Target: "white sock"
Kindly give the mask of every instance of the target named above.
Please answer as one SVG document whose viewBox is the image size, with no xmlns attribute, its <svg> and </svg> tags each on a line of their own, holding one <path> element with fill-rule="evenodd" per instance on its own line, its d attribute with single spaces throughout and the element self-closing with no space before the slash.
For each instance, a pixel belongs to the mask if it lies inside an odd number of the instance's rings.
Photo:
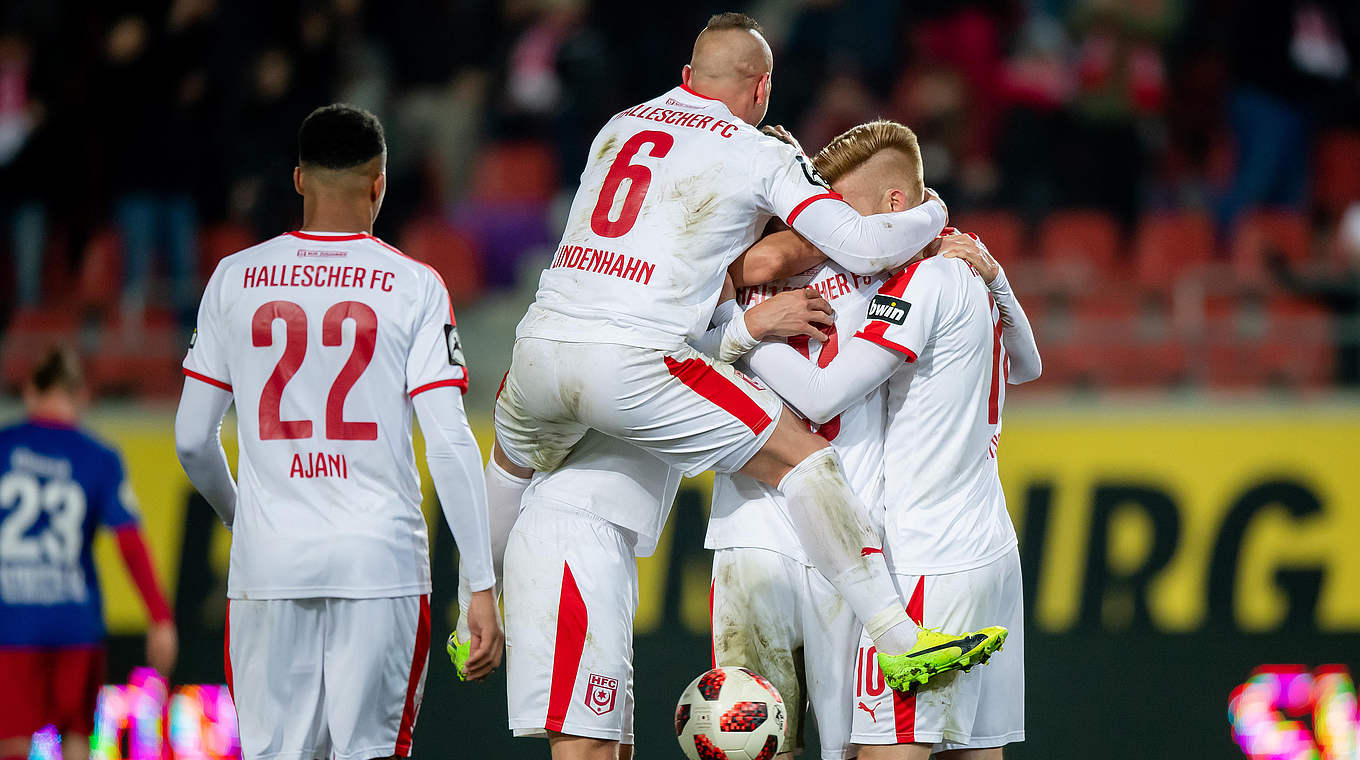
<svg viewBox="0 0 1360 760">
<path fill-rule="evenodd" d="M 900 622 L 890 610 L 896 610 L 906 619 L 903 603 L 898 596 L 881 549 L 882 540 L 873 528 L 867 510 L 846 481 L 834 451 L 828 447 L 819 450 L 795 466 L 778 485 L 785 496 L 793 526 L 809 559 L 832 583 L 861 621 L 877 621 L 876 626 L 882 629 L 879 636 L 870 635 L 879 651 L 889 654 L 900 654 L 909 650 L 915 639 L 913 630 L 909 640 L 902 634 Z"/>
<path fill-rule="evenodd" d="M 530 479 L 516 477 L 501 467 L 492 456 L 488 461 L 485 471 L 493 565 L 496 578 L 495 594 L 499 600 L 503 587 L 503 560 L 510 533 L 521 508 L 522 495 L 530 483 Z M 470 584 L 460 561 L 458 591 L 459 617 L 455 629 L 460 641 L 468 641 L 470 637 L 467 621 L 467 612 L 471 596 Z"/>
</svg>

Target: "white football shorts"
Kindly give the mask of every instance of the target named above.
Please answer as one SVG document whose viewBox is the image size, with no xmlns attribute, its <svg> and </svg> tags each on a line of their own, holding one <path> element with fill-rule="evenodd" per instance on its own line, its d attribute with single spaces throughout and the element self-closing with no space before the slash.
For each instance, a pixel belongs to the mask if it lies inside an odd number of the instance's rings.
<svg viewBox="0 0 1360 760">
<path fill-rule="evenodd" d="M 414 725 L 420 707 L 428 661 L 430 634 L 429 595 L 357 599 L 324 598 L 228 601 L 226 675 L 237 708 L 242 760 L 310 760 L 317 758 L 360 760 L 391 756 L 410 757 Z"/>
<path fill-rule="evenodd" d="M 516 737 L 545 736 L 548 731 L 633 744 L 632 652 L 633 618 L 639 601 L 634 537 L 632 533 L 588 512 L 542 500 L 527 499 L 508 540 L 504 563 L 504 597 L 509 727 Z"/>
<path fill-rule="evenodd" d="M 987 665 L 945 675 L 904 695 L 885 687 L 871 641 L 861 633 L 856 672 L 852 741 L 859 744 L 882 745 L 909 743 L 938 744 L 937 751 L 992 748 L 1024 740 L 1024 628 L 1021 565 L 1017 549 L 980 568 L 940 575 L 896 575 L 895 580 L 907 603 L 907 613 L 921 625 L 958 634 L 991 625 L 1002 625 L 1010 630 L 1003 651 L 993 654 Z"/>
<path fill-rule="evenodd" d="M 684 345 L 670 351 L 603 343 L 570 343 L 534 338 L 516 340 L 511 366 L 500 391 L 495 410 L 496 438 L 505 454 L 518 465 L 545 472 L 555 470 L 588 429 L 592 428 L 640 447 L 690 476 L 711 469 L 727 472 L 739 470 L 758 452 L 773 432 L 783 406 L 779 397 L 751 378 Z"/>
<path fill-rule="evenodd" d="M 785 753 L 802 748 L 802 720 L 809 701 L 816 717 L 822 759 L 839 760 L 857 755 L 850 741 L 853 706 L 850 702 L 861 623 L 822 573 L 780 553 L 760 548 L 729 548 L 715 551 L 711 605 L 714 665 L 746 667 L 766 677 L 780 693 L 788 709 L 788 742 Z"/>
</svg>

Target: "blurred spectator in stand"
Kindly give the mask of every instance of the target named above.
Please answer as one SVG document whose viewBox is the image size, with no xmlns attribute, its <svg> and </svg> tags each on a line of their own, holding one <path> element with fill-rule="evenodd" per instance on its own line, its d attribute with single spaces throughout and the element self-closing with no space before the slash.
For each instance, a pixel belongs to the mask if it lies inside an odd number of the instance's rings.
<svg viewBox="0 0 1360 760">
<path fill-rule="evenodd" d="M 141 15 L 126 15 L 116 20 L 106 35 L 101 85 L 96 95 L 104 101 L 96 113 L 119 115 L 104 121 L 104 147 L 110 162 L 114 209 L 124 257 L 122 312 L 125 329 L 139 330 L 151 291 L 153 265 L 157 258 L 165 262 L 170 283 L 169 302 L 180 328 L 192 327 L 198 291 L 196 264 L 197 207 L 194 193 L 203 157 L 202 142 L 208 81 L 202 59 L 207 29 L 203 25 L 215 10 L 211 0 L 174 0 L 162 26 Z"/>
<path fill-rule="evenodd" d="M 232 167 L 230 213 L 236 218 L 249 220 L 257 238 L 265 239 L 295 228 L 299 221 L 295 192 L 290 179 L 292 167 L 296 164 L 296 126 L 310 112 L 310 104 L 299 99 L 295 86 L 294 60 L 283 49 L 271 47 L 259 53 L 248 71 L 248 93 L 239 117 L 239 130 L 231 137 L 230 146 L 235 156 Z M 293 146 L 292 150 L 277 146 Z"/>
<path fill-rule="evenodd" d="M 1308 153 L 1317 107 L 1353 76 L 1360 50 L 1349 50 L 1341 22 L 1347 13 L 1354 14 L 1354 0 L 1282 0 L 1258 4 L 1231 15 L 1233 25 L 1230 47 L 1233 86 L 1229 103 L 1229 115 L 1236 142 L 1236 170 L 1229 189 L 1216 213 L 1221 230 L 1226 231 L 1242 211 L 1253 206 L 1268 205 L 1302 209 L 1305 201 L 1310 157 Z"/>
<path fill-rule="evenodd" d="M 1067 67 L 1068 38 L 1061 22 L 1052 16 L 1036 12 L 1028 20 L 1018 36 L 1015 52 L 1003 65 L 997 97 L 1003 109 L 996 150 L 1001 187 L 1007 188 L 1000 200 L 1017 209 L 1033 223 L 1045 212 L 1057 205 L 1062 189 L 1055 172 L 1066 146 L 1055 137 L 1064 133 L 1066 116 L 1064 109 L 1072 94 L 1073 78 Z"/>
<path fill-rule="evenodd" d="M 1141 206 L 1144 169 L 1151 149 L 1149 128 L 1158 125 L 1164 104 L 1166 88 L 1162 43 L 1176 30 L 1180 10 L 1178 0 L 1138 0 L 1126 3 L 1115 0 L 1080 0 L 1074 3 L 1069 20 L 1076 39 L 1076 80 L 1070 137 L 1063 141 L 1063 159 L 1055 166 L 1069 195 L 1062 201 L 1071 206 L 1092 206 L 1109 210 L 1131 227 Z"/>
<path fill-rule="evenodd" d="M 1335 380 L 1341 387 L 1360 388 L 1360 201 L 1356 201 L 1342 216 L 1333 242 L 1337 249 L 1336 267 L 1329 272 L 1296 271 L 1282 252 L 1268 253 L 1266 260 L 1279 285 L 1296 294 L 1318 302 L 1332 312 L 1336 355 Z"/>
<path fill-rule="evenodd" d="M 5 215 L 0 223 L 8 227 L 15 279 L 15 303 L 19 308 L 36 306 L 43 297 L 44 254 L 50 169 L 48 132 L 44 128 L 48 113 L 39 96 L 38 80 L 35 76 L 34 50 L 30 40 L 18 30 L 0 31 L 0 207 Z"/>
<path fill-rule="evenodd" d="M 879 114 L 878 103 L 859 78 L 848 73 L 829 76 L 821 87 L 812 108 L 807 112 L 795 134 L 804 148 L 810 155 L 814 154 L 838 135 L 857 125 L 875 119 Z"/>
</svg>

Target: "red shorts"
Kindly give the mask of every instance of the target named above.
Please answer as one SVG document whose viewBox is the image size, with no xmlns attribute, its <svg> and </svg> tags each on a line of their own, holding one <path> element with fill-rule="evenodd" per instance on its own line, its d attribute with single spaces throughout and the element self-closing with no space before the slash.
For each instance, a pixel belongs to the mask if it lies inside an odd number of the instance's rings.
<svg viewBox="0 0 1360 760">
<path fill-rule="evenodd" d="M 105 678 L 105 651 L 102 645 L 64 647 L 0 647 L 0 704 L 0 739 L 27 737 L 49 724 L 54 724 L 59 732 L 88 736 L 93 732 L 96 698 Z"/>
</svg>

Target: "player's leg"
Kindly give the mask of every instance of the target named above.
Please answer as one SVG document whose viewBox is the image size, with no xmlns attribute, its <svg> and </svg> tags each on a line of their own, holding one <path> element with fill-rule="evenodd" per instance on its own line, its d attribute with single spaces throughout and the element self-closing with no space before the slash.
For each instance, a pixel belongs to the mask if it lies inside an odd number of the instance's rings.
<svg viewBox="0 0 1360 760">
<path fill-rule="evenodd" d="M 711 608 L 711 629 L 714 665 L 722 667 L 743 667 L 763 676 L 772 683 L 783 699 L 786 709 L 786 742 L 779 757 L 789 756 L 802 748 L 802 721 L 806 711 L 802 650 L 801 609 L 798 586 L 801 582 L 801 565 L 778 553 L 758 548 L 731 548 L 717 550 L 714 554 Z"/>
<path fill-rule="evenodd" d="M 928 744 L 903 744 L 901 745 L 869 746 L 861 747 L 858 756 L 862 760 L 929 760 L 932 755 L 933 746 Z"/>
<path fill-rule="evenodd" d="M 28 647 L 0 647 L 0 688 L 0 760 L 28 760 L 32 734 L 47 724 L 49 717 L 48 701 L 56 684 L 51 683 L 46 650 Z"/>
<path fill-rule="evenodd" d="M 982 668 L 976 668 L 962 677 L 973 680 L 977 687 L 975 715 L 967 736 L 948 736 L 942 749 L 952 752 L 949 756 L 969 760 L 1000 758 L 1003 745 L 1024 740 L 1024 621 L 1021 566 L 1018 551 L 1012 550 L 1009 554 L 981 568 L 956 575 L 960 582 L 954 590 L 956 596 L 973 596 L 980 607 L 972 612 L 974 619 L 994 619 L 1007 626 L 1010 631 L 1005 650 Z M 986 590 L 981 594 L 973 594 L 973 588 Z M 954 755 L 955 750 L 966 753 Z M 967 587 L 962 586 L 966 576 Z"/>
<path fill-rule="evenodd" d="M 633 540 L 617 527 L 592 514 L 554 502 L 529 497 L 510 535 L 505 558 L 505 622 L 507 654 L 507 696 L 510 728 L 517 737 L 548 737 L 553 758 L 615 758 L 622 741 L 631 740 L 627 692 L 632 673 L 632 622 L 638 600 Z"/>
<path fill-rule="evenodd" d="M 927 715 L 921 711 L 922 693 L 931 686 L 914 688 L 907 691 L 898 691 L 888 687 L 873 643 L 861 626 L 857 653 L 850 740 L 858 746 L 860 760 L 928 760 L 935 742 L 942 736 L 942 726 L 930 722 L 943 720 L 939 714 Z M 913 622 L 921 624 L 925 597 L 925 584 L 917 575 L 896 578 L 907 597 L 906 611 Z"/>
<path fill-rule="evenodd" d="M 324 650 L 325 714 L 335 760 L 370 760 L 391 757 L 409 757 L 412 750 L 412 737 L 421 705 L 430 649 L 430 610 L 428 594 L 366 599 L 325 599 L 325 646 Z"/>
<path fill-rule="evenodd" d="M 853 714 L 857 709 L 855 700 L 858 646 L 862 626 L 831 583 L 814 568 L 802 567 L 800 574 L 804 598 L 802 613 L 807 693 L 816 721 L 822 760 L 843 760 L 855 752 L 850 738 Z"/>
<path fill-rule="evenodd" d="M 94 717 L 98 694 L 106 679 L 106 659 L 104 646 L 93 646 L 60 648 L 52 651 L 52 680 L 56 688 L 51 696 L 53 708 L 52 722 L 62 735 L 61 749 L 64 760 L 88 760 L 90 753 L 89 738 L 94 729 Z"/>
<path fill-rule="evenodd" d="M 582 398 L 593 391 L 586 368 L 599 372 L 596 355 L 606 347 L 601 344 L 566 343 L 537 339 L 522 339 L 515 342 L 510 367 L 498 391 L 494 415 L 496 442 L 492 455 L 494 461 L 515 477 L 528 477 L 534 471 L 550 471 L 558 467 L 591 425 L 582 413 Z"/>
<path fill-rule="evenodd" d="M 325 728 L 323 678 L 323 599 L 278 600 L 235 600 L 228 602 L 226 629 L 226 673 L 237 711 L 242 760 L 264 759 L 308 760 L 330 754 Z"/>
<path fill-rule="evenodd" d="M 1003 748 L 997 748 L 948 750 L 937 753 L 936 757 L 940 760 L 1003 760 Z"/>
</svg>

